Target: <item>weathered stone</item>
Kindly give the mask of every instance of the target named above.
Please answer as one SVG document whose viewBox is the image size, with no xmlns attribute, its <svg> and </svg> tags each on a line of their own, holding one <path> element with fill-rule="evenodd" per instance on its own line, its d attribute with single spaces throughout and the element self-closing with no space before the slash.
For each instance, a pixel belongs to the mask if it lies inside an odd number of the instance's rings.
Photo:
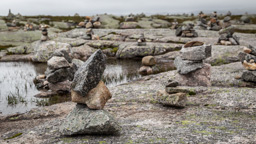
<svg viewBox="0 0 256 144">
<path fill-rule="evenodd" d="M 143 57 L 142 62 L 143 65 L 146 66 L 152 66 L 156 64 L 156 61 L 154 57 L 152 56 L 145 56 L 147 57 Z"/>
<path fill-rule="evenodd" d="M 204 60 L 205 59 L 209 57 L 211 57 L 211 52 L 212 46 L 210 45 L 204 45 L 202 46 L 190 47 L 184 48 L 184 46 L 181 50 L 181 58 L 185 60 L 198 61 Z"/>
<path fill-rule="evenodd" d="M 101 22 L 97 21 L 93 23 L 93 27 L 96 28 L 100 28 L 101 26 Z"/>
<path fill-rule="evenodd" d="M 121 128 L 115 119 L 107 111 L 103 110 L 92 110 L 88 109 L 86 105 L 81 104 L 77 104 L 75 108 L 71 111 L 63 122 L 59 129 L 60 133 L 63 135 L 70 135 L 68 136 L 75 135 L 100 135 L 98 134 L 109 135 L 118 134 L 118 133 Z"/>
<path fill-rule="evenodd" d="M 147 66 L 143 66 L 139 69 L 139 73 L 142 75 L 149 75 L 153 73 L 153 71 L 151 67 Z"/>
<path fill-rule="evenodd" d="M 66 68 L 70 67 L 70 65 L 67 60 L 63 57 L 61 57 L 53 56 L 52 58 L 47 61 L 47 65 L 50 70 L 56 70 L 62 68 Z"/>
<path fill-rule="evenodd" d="M 188 94 L 193 93 L 194 95 L 195 92 L 188 89 L 186 89 L 178 87 L 166 87 L 165 90 L 168 94 L 183 93 L 187 93 Z"/>
<path fill-rule="evenodd" d="M 72 58 L 70 57 L 71 49 L 68 47 L 64 48 L 62 48 L 55 50 L 53 54 L 50 56 L 53 57 L 53 56 L 64 57 L 70 64 L 72 62 Z"/>
<path fill-rule="evenodd" d="M 245 60 L 244 59 L 243 66 L 248 70 L 255 71 L 256 69 L 256 63 L 250 63 Z"/>
<path fill-rule="evenodd" d="M 183 59 L 179 56 L 175 58 L 174 63 L 177 69 L 178 73 L 183 74 L 187 74 L 203 67 L 203 63 L 199 61 L 200 62 L 195 61 L 181 60 Z"/>
<path fill-rule="evenodd" d="M 234 38 L 229 38 L 229 42 L 230 41 L 232 45 L 238 45 L 238 44 Z"/>
<path fill-rule="evenodd" d="M 86 29 L 92 28 L 93 26 L 94 25 L 90 22 L 88 22 L 87 24 L 86 22 L 86 26 L 85 24 Z"/>
<path fill-rule="evenodd" d="M 87 95 L 90 90 L 96 87 L 101 79 L 101 78 L 106 66 L 106 60 L 104 55 L 101 50 L 97 50 L 93 55 L 91 55 L 89 59 L 79 68 L 75 74 L 74 79 L 72 83 L 72 89 L 80 94 L 80 95 L 85 96 Z"/>
<path fill-rule="evenodd" d="M 72 90 L 71 93 L 72 101 L 78 103 L 85 104 L 87 105 L 89 109 L 100 110 L 98 109 L 103 109 L 107 101 L 112 97 L 110 92 L 106 86 L 105 85 L 103 81 L 100 81 L 98 85 L 96 87 L 89 91 L 89 93 L 85 97 L 80 95 L 76 92 Z"/>
<path fill-rule="evenodd" d="M 187 100 L 187 95 L 186 93 L 182 93 L 168 94 L 165 90 L 161 90 L 157 92 L 157 96 L 156 99 L 159 103 L 164 105 L 166 106 L 181 107 L 182 107 L 182 108 L 186 106 Z"/>
<path fill-rule="evenodd" d="M 240 58 L 241 63 L 243 63 L 247 54 L 248 53 L 241 52 L 238 54 L 239 60 Z"/>
<path fill-rule="evenodd" d="M 35 95 L 34 97 L 41 98 L 47 98 L 57 95 L 57 93 L 56 92 L 48 91 L 46 92 L 41 92 Z"/>
<path fill-rule="evenodd" d="M 248 48 L 251 49 L 250 55 L 251 54 L 256 56 L 256 48 L 255 48 L 252 46 L 250 44 Z"/>
<path fill-rule="evenodd" d="M 49 81 L 51 83 L 55 84 L 59 82 L 66 81 L 64 80 L 68 80 L 72 81 L 74 76 L 74 73 L 73 68 L 61 68 L 63 69 L 59 69 L 55 71 L 49 71 L 51 70 L 46 71 L 47 79 L 46 77 L 47 81 Z"/>
<path fill-rule="evenodd" d="M 59 82 L 55 84 L 51 83 L 48 84 L 50 90 L 59 94 L 63 94 L 70 93 L 71 85 L 71 81 L 67 80 L 65 81 Z"/>
<path fill-rule="evenodd" d="M 185 86 L 207 86 L 207 87 L 211 86 L 211 65 L 207 64 L 204 64 L 202 68 L 185 75 L 179 75 L 178 82 L 179 80 L 180 85 Z"/>
<path fill-rule="evenodd" d="M 252 50 L 246 47 L 244 47 L 243 50 L 245 53 L 249 54 L 253 51 Z"/>
<path fill-rule="evenodd" d="M 123 29 L 134 29 L 138 27 L 138 23 L 136 22 L 123 22 L 120 24 L 120 28 Z"/>
<path fill-rule="evenodd" d="M 256 83 L 256 71 L 249 71 L 245 70 L 242 75 L 241 78 L 242 80 L 248 82 L 252 82 Z"/>
<path fill-rule="evenodd" d="M 199 41 L 193 41 L 186 43 L 184 46 L 184 48 L 193 47 L 197 46 L 201 46 L 205 44 L 204 43 Z"/>
<path fill-rule="evenodd" d="M 250 23 L 251 21 L 251 19 L 246 15 L 243 16 L 239 19 L 244 23 Z"/>
<path fill-rule="evenodd" d="M 83 45 L 85 46 L 76 47 L 72 48 L 72 50 L 71 54 L 73 58 L 83 60 L 81 61 L 85 61 L 97 50 L 90 47 L 91 46 Z"/>
<path fill-rule="evenodd" d="M 79 68 L 85 63 L 81 60 L 77 59 L 72 59 L 72 64 L 76 65 L 77 68 Z"/>
<path fill-rule="evenodd" d="M 245 59 L 247 62 L 250 62 L 252 59 L 255 63 L 256 61 L 256 56 L 250 54 L 246 54 Z"/>
<path fill-rule="evenodd" d="M 176 81 L 169 81 L 167 85 L 165 86 L 168 87 L 176 87 L 180 84 Z"/>
</svg>

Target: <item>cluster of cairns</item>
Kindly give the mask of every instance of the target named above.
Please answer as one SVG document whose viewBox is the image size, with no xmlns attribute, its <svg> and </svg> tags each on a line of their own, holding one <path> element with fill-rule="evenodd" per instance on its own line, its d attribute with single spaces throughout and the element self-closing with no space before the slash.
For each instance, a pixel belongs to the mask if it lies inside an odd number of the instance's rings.
<svg viewBox="0 0 256 144">
<path fill-rule="evenodd" d="M 175 35 L 177 36 L 186 37 L 198 37 L 198 33 L 194 30 L 194 24 L 190 23 L 185 25 L 184 25 L 177 28 L 176 31 Z"/>
<path fill-rule="evenodd" d="M 45 73 L 45 75 L 40 75 L 35 78 L 34 82 L 37 88 L 40 89 L 48 90 L 47 92 L 36 95 L 36 97 L 41 97 L 48 96 L 56 94 L 65 94 L 70 92 L 71 83 L 74 77 L 74 75 L 78 68 L 81 64 L 72 59 L 69 54 L 70 52 L 70 48 L 63 48 L 56 50 L 51 56 L 47 62 L 47 69 Z"/>
<path fill-rule="evenodd" d="M 239 39 L 235 34 L 234 36 L 235 29 L 231 24 L 230 19 L 231 21 L 231 19 L 230 15 L 228 15 L 224 18 L 222 28 L 219 32 L 220 38 L 219 36 L 218 43 L 218 44 L 225 45 L 237 45 L 241 44 L 239 43 Z"/>
<path fill-rule="evenodd" d="M 242 80 L 248 82 L 252 82 L 256 83 L 256 48 L 250 45 L 248 46 L 250 47 L 244 47 L 243 52 L 241 52 L 239 53 L 239 57 L 242 63 L 246 70 L 242 72 L 244 73 L 242 75 L 241 78 Z"/>
<path fill-rule="evenodd" d="M 210 76 L 211 70 L 211 65 L 207 64 L 206 64 L 202 61 L 207 58 L 211 57 L 211 51 L 212 47 L 211 45 L 207 45 L 201 42 L 197 41 L 193 41 L 184 45 L 181 50 L 181 55 L 175 58 L 174 63 L 177 69 L 179 75 L 178 76 L 179 83 L 180 85 L 189 86 L 211 86 Z"/>
<path fill-rule="evenodd" d="M 104 83 L 101 78 L 106 66 L 106 59 L 104 55 L 101 50 L 98 50 L 78 69 L 74 76 L 71 86 L 71 96 L 73 102 L 77 103 L 76 107 L 70 112 L 61 125 L 59 130 L 62 135 L 72 136 L 73 135 L 85 135 L 83 134 L 89 135 L 102 134 L 107 135 L 118 134 L 121 127 L 119 125 L 112 115 L 108 112 L 103 109 L 106 103 L 112 96 L 110 92 Z"/>
<path fill-rule="evenodd" d="M 41 28 L 42 32 L 41 41 L 45 41 L 49 40 L 47 28 L 49 28 L 49 26 L 47 25 L 42 25 Z"/>
<path fill-rule="evenodd" d="M 92 17 L 87 16 L 86 15 L 85 20 L 84 22 L 81 22 L 77 25 L 81 28 L 85 28 L 87 29 L 96 28 L 100 28 L 101 26 L 100 17 L 90 18 Z"/>
<path fill-rule="evenodd" d="M 24 27 L 24 31 L 34 31 L 35 29 L 35 28 L 32 23 L 27 23 Z"/>
<path fill-rule="evenodd" d="M 142 63 L 143 66 L 139 69 L 139 73 L 142 75 L 148 75 L 153 74 L 153 68 L 152 68 L 155 64 L 156 66 L 156 61 L 154 57 L 152 56 L 145 56 L 144 58 L 143 56 Z"/>
</svg>

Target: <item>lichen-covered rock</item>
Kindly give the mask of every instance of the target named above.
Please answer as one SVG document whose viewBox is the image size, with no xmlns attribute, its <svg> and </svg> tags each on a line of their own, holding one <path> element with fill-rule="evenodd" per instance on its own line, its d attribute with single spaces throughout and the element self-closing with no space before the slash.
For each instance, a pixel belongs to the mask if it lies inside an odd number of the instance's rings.
<svg viewBox="0 0 256 144">
<path fill-rule="evenodd" d="M 70 68 L 62 68 L 54 71 L 48 70 L 46 72 L 47 77 L 46 78 L 48 82 L 55 84 L 59 82 L 66 81 L 64 80 L 68 80 L 72 81 L 74 77 L 74 70 L 71 66 Z"/>
<path fill-rule="evenodd" d="M 203 67 L 203 63 L 199 61 L 200 62 L 194 61 L 183 60 L 180 56 L 179 56 L 175 58 L 174 63 L 176 67 L 179 74 L 187 74 Z"/>
<path fill-rule="evenodd" d="M 63 57 L 61 57 L 53 56 L 52 58 L 47 61 L 47 65 L 50 70 L 56 70 L 62 68 L 66 68 L 70 67 L 70 65 L 68 61 Z"/>
<path fill-rule="evenodd" d="M 117 122 L 107 111 L 103 110 L 92 110 L 88 109 L 86 105 L 81 104 L 77 104 L 75 108 L 71 111 L 63 122 L 59 129 L 60 133 L 63 135 L 69 135 L 67 136 L 76 135 L 97 135 L 101 134 L 108 135 L 118 134 L 118 133 L 121 128 Z"/>
<path fill-rule="evenodd" d="M 205 59 L 209 57 L 211 57 L 211 52 L 212 48 L 211 45 L 203 45 L 203 46 L 187 47 L 188 48 L 183 47 L 181 50 L 181 58 L 185 60 L 198 61 L 204 60 Z"/>
<path fill-rule="evenodd" d="M 191 90 L 181 87 L 166 87 L 165 90 L 168 94 L 183 93 L 187 93 L 188 94 L 193 93 L 194 95 L 195 92 Z"/>
<path fill-rule="evenodd" d="M 77 68 L 79 68 L 85 63 L 81 60 L 77 59 L 72 59 L 72 64 L 76 65 Z"/>
<path fill-rule="evenodd" d="M 181 107 L 182 107 L 182 108 L 186 106 L 187 100 L 187 94 L 185 93 L 179 93 L 171 94 L 167 93 L 165 90 L 161 90 L 157 92 L 156 100 L 159 101 L 157 102 L 166 106 Z"/>
<path fill-rule="evenodd" d="M 72 83 L 72 89 L 76 92 L 83 96 L 86 96 L 90 90 L 96 87 L 101 79 L 101 78 L 106 66 L 106 60 L 105 56 L 102 52 L 101 50 L 97 50 L 93 55 L 91 55 L 89 59 L 79 68 L 75 74 L 74 79 Z"/>
<path fill-rule="evenodd" d="M 147 57 L 143 57 L 142 62 L 143 65 L 146 66 L 152 66 L 156 64 L 156 61 L 154 57 L 152 56 L 145 56 Z"/>
<path fill-rule="evenodd" d="M 136 22 L 123 22 L 120 24 L 120 28 L 123 29 L 134 29 L 138 27 L 138 23 Z"/>
<path fill-rule="evenodd" d="M 76 92 L 75 91 L 71 91 L 71 93 L 72 101 L 78 103 L 82 104 L 86 104 L 90 110 L 91 109 L 98 110 L 103 109 L 107 101 L 112 97 L 110 92 L 106 86 L 103 81 L 100 81 L 98 85 L 96 87 L 89 91 L 89 93 L 85 97 L 80 95 Z"/>
<path fill-rule="evenodd" d="M 50 56 L 53 57 L 53 56 L 64 57 L 70 64 L 72 62 L 72 58 L 70 57 L 71 49 L 68 47 L 64 48 L 62 48 L 55 50 L 53 54 Z"/>
<path fill-rule="evenodd" d="M 189 73 L 185 75 L 179 75 L 179 76 L 178 80 L 180 85 L 185 86 L 207 86 L 207 87 L 211 86 L 211 66 L 208 64 L 203 64 L 203 67 L 202 68 L 195 71 Z"/>
<path fill-rule="evenodd" d="M 37 41 L 33 46 L 35 54 L 33 58 L 32 59 L 33 62 L 47 62 L 47 61 L 54 52 L 56 50 L 62 48 L 71 48 L 71 46 L 70 45 L 66 43 L 62 43 L 53 41 L 49 41 L 43 42 Z"/>
<path fill-rule="evenodd" d="M 241 78 L 243 80 L 247 82 L 252 82 L 256 83 L 256 71 L 249 71 L 245 70 L 242 75 Z"/>
</svg>

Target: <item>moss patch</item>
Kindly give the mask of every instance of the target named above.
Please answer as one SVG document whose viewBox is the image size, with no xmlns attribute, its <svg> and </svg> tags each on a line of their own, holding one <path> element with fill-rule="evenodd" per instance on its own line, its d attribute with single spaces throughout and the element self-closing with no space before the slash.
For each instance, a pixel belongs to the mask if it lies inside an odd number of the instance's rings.
<svg viewBox="0 0 256 144">
<path fill-rule="evenodd" d="M 21 135 L 22 135 L 22 133 L 18 133 L 14 135 L 3 140 L 7 140 L 15 138 Z"/>
</svg>

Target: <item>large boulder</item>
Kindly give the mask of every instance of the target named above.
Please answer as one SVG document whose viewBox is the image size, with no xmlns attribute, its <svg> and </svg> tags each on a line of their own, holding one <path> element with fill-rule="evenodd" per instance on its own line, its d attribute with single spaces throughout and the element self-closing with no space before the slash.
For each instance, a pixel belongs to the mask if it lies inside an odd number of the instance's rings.
<svg viewBox="0 0 256 144">
<path fill-rule="evenodd" d="M 72 83 L 72 89 L 76 92 L 83 96 L 86 96 L 90 90 L 96 87 L 100 81 L 103 73 L 105 69 L 106 65 L 106 60 L 105 56 L 102 52 L 101 50 L 97 50 L 93 55 L 91 55 L 89 59 L 79 68 L 75 74 L 74 79 Z"/>
<path fill-rule="evenodd" d="M 112 96 L 110 92 L 106 86 L 103 81 L 100 81 L 98 85 L 90 91 L 89 92 L 85 97 L 80 95 L 76 92 L 75 91 L 71 91 L 71 93 L 72 101 L 78 103 L 82 104 L 86 104 L 87 105 L 89 109 L 94 109 L 96 110 L 103 109 L 106 103 Z"/>
<path fill-rule="evenodd" d="M 33 45 L 35 55 L 34 56 L 32 59 L 33 62 L 47 62 L 47 61 L 54 52 L 56 50 L 62 48 L 68 48 L 68 49 L 72 47 L 70 45 L 66 43 L 62 43 L 53 41 L 48 41 L 44 42 L 38 41 L 32 44 L 32 47 Z"/>
<path fill-rule="evenodd" d="M 194 61 L 183 60 L 180 56 L 179 56 L 175 58 L 174 63 L 176 67 L 179 74 L 187 74 L 191 72 L 198 70 L 196 69 L 201 69 L 203 67 L 203 63 L 199 61 L 200 62 Z"/>
<path fill-rule="evenodd" d="M 100 135 L 98 134 L 109 135 L 118 134 L 121 128 L 117 122 L 107 111 L 103 110 L 92 110 L 88 109 L 86 105 L 81 104 L 77 104 L 75 108 L 71 111 L 63 122 L 59 129 L 60 133 L 63 135 L 69 135 L 67 136 L 76 135 L 85 135 L 83 134 L 90 135 Z"/>
</svg>

